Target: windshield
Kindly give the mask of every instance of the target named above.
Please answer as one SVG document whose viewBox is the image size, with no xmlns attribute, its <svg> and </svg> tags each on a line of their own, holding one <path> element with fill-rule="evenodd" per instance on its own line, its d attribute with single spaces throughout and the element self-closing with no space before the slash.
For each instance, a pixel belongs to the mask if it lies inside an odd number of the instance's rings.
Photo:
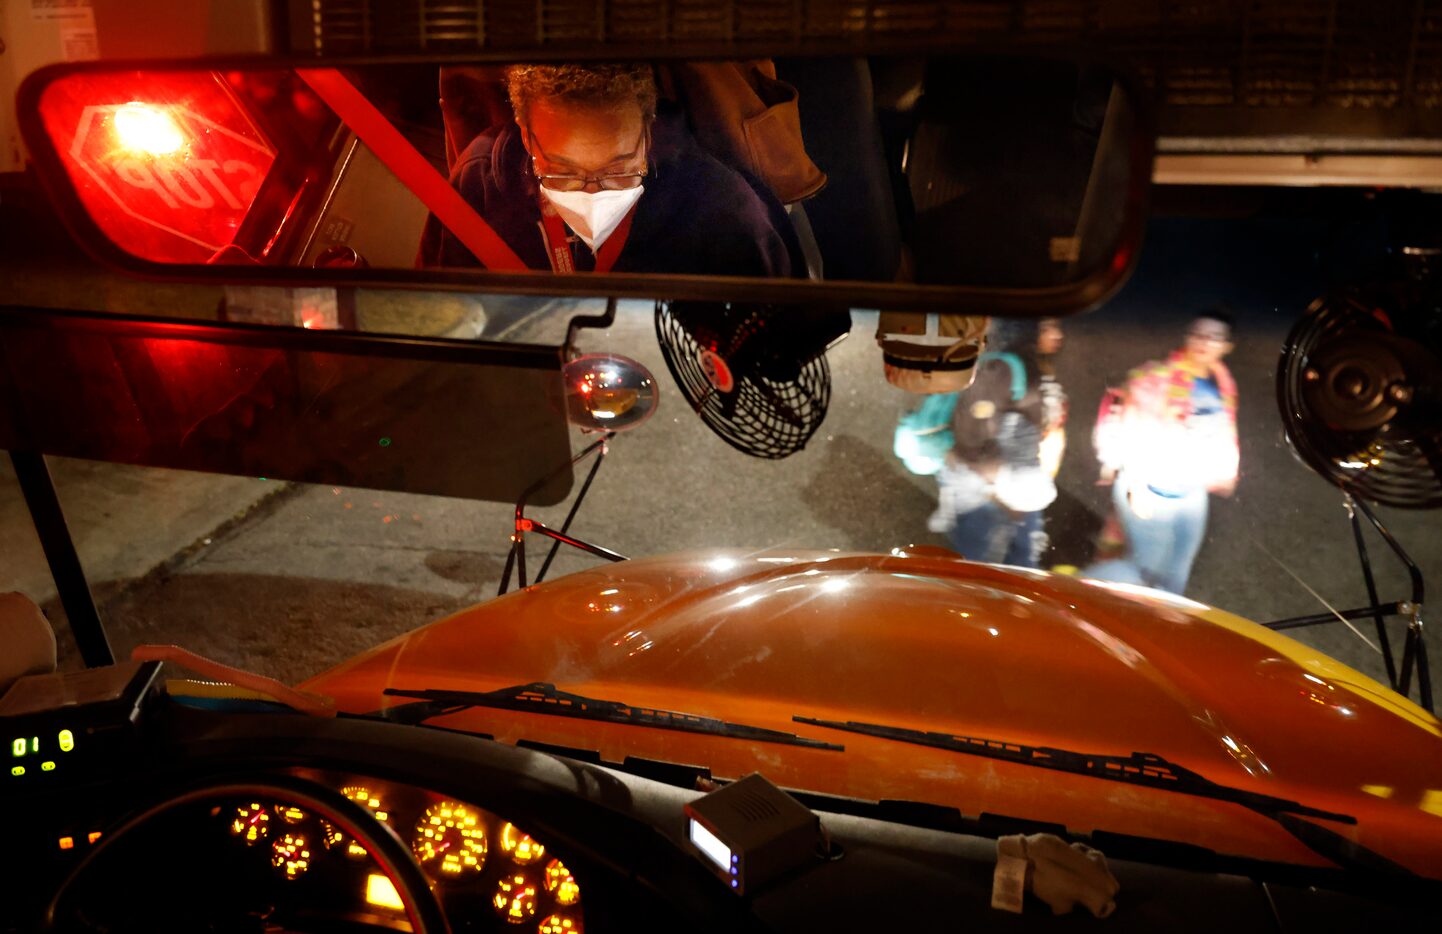
<svg viewBox="0 0 1442 934">
<path fill-rule="evenodd" d="M 1349 610 L 1369 604 L 1344 494 L 1293 454 L 1277 404 L 1279 352 L 1314 299 L 1337 288 L 1412 281 L 1392 263 L 1384 206 L 1363 192 L 1281 198 L 1212 191 L 1152 220 L 1139 270 L 1121 293 L 1093 313 L 1061 321 L 996 320 L 969 390 L 925 395 L 897 387 L 878 342 L 888 318 L 875 310 L 801 317 L 624 301 L 610 321 L 574 331 L 571 352 L 620 355 L 650 371 L 655 413 L 621 433 L 575 465 L 571 497 L 586 496 L 572 521 L 566 500 L 527 507 L 526 517 L 592 547 L 560 546 L 516 522 L 516 503 L 57 459 L 52 468 L 117 657 L 141 643 L 169 643 L 335 697 L 344 710 L 462 729 L 620 765 L 642 761 L 682 764 L 728 780 L 760 769 L 784 787 L 858 799 L 912 801 L 981 814 L 1193 843 L 1228 853 L 1294 862 L 1319 860 L 1291 834 L 1230 798 L 1171 791 L 1147 780 L 1100 786 L 1096 775 L 1017 762 L 1038 748 L 1128 761 L 1117 769 L 1185 770 L 1217 785 L 1292 803 L 1405 866 L 1434 866 L 1442 809 L 1436 719 L 1394 692 L 1377 623 Z M 189 304 L 192 317 L 297 324 L 319 306 L 356 331 L 562 347 L 576 317 L 604 318 L 605 301 L 373 292 L 229 290 Z M 33 304 L 133 312 L 134 289 L 97 276 L 50 287 L 37 272 L 85 268 L 77 259 L 8 243 L 37 260 L 28 273 L 7 270 L 9 293 Z M 58 625 L 62 667 L 81 667 L 38 542 L 26 532 L 5 544 L 6 588 L 31 594 Z M 1442 573 L 1442 542 L 1427 511 L 1369 507 L 1429 580 Z M 1409 573 L 1362 516 L 1379 601 L 1412 601 Z M 30 529 L 9 462 L 0 466 L 7 528 Z M 747 329 L 771 328 L 765 353 L 735 354 Z M 1247 624 L 1310 616 L 1320 623 L 1273 633 Z M 1400 664 L 1407 611 L 1390 619 L 1390 649 Z M 1345 469 L 1365 469 L 1392 454 L 1364 446 Z M 427 396 L 465 423 L 471 402 Z M 570 450 L 578 454 L 602 436 L 570 428 Z M 611 397 L 612 415 L 633 404 L 634 385 Z M 406 406 L 405 386 L 377 404 Z M 1002 567 L 957 563 L 957 553 Z M 526 540 L 522 567 L 511 536 Z"/>
</svg>

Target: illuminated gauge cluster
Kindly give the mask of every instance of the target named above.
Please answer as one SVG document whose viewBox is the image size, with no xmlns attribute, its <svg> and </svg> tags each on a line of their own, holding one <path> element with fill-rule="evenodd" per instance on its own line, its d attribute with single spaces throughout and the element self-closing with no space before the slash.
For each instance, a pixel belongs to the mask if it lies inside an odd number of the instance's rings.
<svg viewBox="0 0 1442 934">
<path fill-rule="evenodd" d="M 416 825 L 411 847 L 422 869 L 448 891 L 482 892 L 496 916 L 520 930 L 540 934 L 574 934 L 583 930 L 580 909 L 581 889 L 562 861 L 548 854 L 544 845 L 509 822 L 502 822 L 468 806 L 452 801 L 442 801 L 427 808 Z"/>
<path fill-rule="evenodd" d="M 228 814 L 230 835 L 249 847 L 267 851 L 271 864 L 282 878 L 293 881 L 305 874 L 312 864 L 316 848 L 324 839 L 322 828 L 328 826 L 322 821 L 314 820 L 303 810 L 295 806 L 250 800 L 231 808 Z"/>
<path fill-rule="evenodd" d="M 454 879 L 479 873 L 484 867 L 487 855 L 487 840 L 484 826 L 474 811 L 463 805 L 452 802 L 442 802 L 428 807 L 416 826 L 412 847 L 417 860 L 433 877 L 441 880 Z"/>
<path fill-rule="evenodd" d="M 361 806 L 379 823 L 414 827 L 410 840 L 411 852 L 449 910 L 464 908 L 484 913 L 490 912 L 509 929 L 536 934 L 580 934 L 583 930 L 580 887 L 568 868 L 540 842 L 514 825 L 469 805 L 447 800 L 425 803 L 401 794 L 400 811 L 393 811 L 374 788 L 356 784 L 341 786 L 341 793 Z M 365 846 L 333 825 L 297 806 L 261 800 L 240 800 L 230 807 L 213 811 L 225 819 L 229 834 L 243 850 L 254 852 L 256 861 L 267 859 L 277 879 L 288 888 L 324 864 L 321 875 L 336 879 L 357 879 L 357 895 L 371 910 L 398 911 L 404 909 L 389 878 L 378 873 Z"/>
<path fill-rule="evenodd" d="M 241 803 L 228 810 L 229 834 L 247 846 L 267 851 L 272 865 L 281 878 L 293 881 L 303 876 L 322 852 L 335 852 L 357 861 L 368 859 L 369 855 L 365 848 L 327 821 L 314 817 L 300 807 L 279 803 L 252 800 Z M 380 798 L 368 788 L 356 785 L 343 787 L 341 791 L 348 798 L 362 805 L 379 822 L 388 822 L 389 814 Z"/>
</svg>

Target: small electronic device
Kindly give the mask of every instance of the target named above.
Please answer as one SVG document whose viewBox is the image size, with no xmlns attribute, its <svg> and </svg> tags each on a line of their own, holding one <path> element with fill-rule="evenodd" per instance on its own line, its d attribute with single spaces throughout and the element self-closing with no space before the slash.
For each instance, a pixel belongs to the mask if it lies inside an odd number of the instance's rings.
<svg viewBox="0 0 1442 934">
<path fill-rule="evenodd" d="M 738 893 L 752 891 L 780 875 L 819 859 L 825 844 L 819 816 L 757 772 L 753 773 L 685 806 L 688 823 L 688 838 L 705 863 Z"/>
<path fill-rule="evenodd" d="M 115 665 L 81 671 L 26 676 L 18 680 L 0 699 L 0 736 L 4 737 L 8 774 L 0 775 L 4 794 L 28 787 L 38 789 L 85 779 L 103 765 L 110 765 L 126 751 L 134 738 L 143 700 L 150 694 L 160 667 L 160 662 L 126 662 Z"/>
</svg>

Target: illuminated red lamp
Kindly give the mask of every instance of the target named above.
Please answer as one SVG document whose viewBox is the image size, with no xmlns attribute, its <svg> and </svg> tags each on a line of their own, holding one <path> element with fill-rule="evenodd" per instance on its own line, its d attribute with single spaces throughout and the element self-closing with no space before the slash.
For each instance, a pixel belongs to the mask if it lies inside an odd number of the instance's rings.
<svg viewBox="0 0 1442 934">
<path fill-rule="evenodd" d="M 101 75 L 73 74 L 58 79 L 42 93 L 39 110 L 43 124 L 90 218 L 109 239 L 138 258 L 159 262 L 206 263 L 232 242 L 276 159 L 276 152 L 224 79 L 211 71 L 127 72 Z"/>
<path fill-rule="evenodd" d="M 175 153 L 185 144 L 185 138 L 176 122 L 165 109 L 154 107 L 139 101 L 132 101 L 115 110 L 112 119 L 118 141 L 126 149 L 134 153 L 152 156 L 170 155 Z"/>
</svg>

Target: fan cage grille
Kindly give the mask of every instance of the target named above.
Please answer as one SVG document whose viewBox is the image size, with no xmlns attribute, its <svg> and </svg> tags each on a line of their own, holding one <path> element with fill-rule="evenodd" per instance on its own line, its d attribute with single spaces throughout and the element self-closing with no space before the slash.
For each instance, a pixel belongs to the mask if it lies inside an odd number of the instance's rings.
<svg viewBox="0 0 1442 934">
<path fill-rule="evenodd" d="M 802 449 L 818 429 L 830 404 L 830 370 L 823 352 L 804 364 L 795 380 L 775 381 L 750 370 L 734 372 L 735 387 L 729 394 L 718 391 L 701 365 L 701 351 L 712 350 L 729 363 L 743 354 L 747 342 L 757 339 L 760 310 L 738 320 L 733 334 L 716 333 L 708 323 L 689 321 L 664 301 L 656 306 L 656 332 L 667 366 L 684 396 L 706 425 L 726 443 L 749 455 L 766 459 L 782 459 Z"/>
<path fill-rule="evenodd" d="M 1278 396 L 1286 437 L 1299 458 L 1318 474 L 1358 498 L 1397 508 L 1428 509 L 1442 507 L 1442 485 L 1419 445 L 1409 439 L 1393 438 L 1389 427 L 1373 435 L 1349 434 L 1331 431 L 1309 408 L 1301 391 L 1310 355 L 1330 338 L 1360 330 L 1390 330 L 1358 296 L 1319 298 L 1292 330 L 1284 346 L 1278 370 Z M 1442 445 L 1442 426 L 1423 430 L 1434 447 Z"/>
</svg>

